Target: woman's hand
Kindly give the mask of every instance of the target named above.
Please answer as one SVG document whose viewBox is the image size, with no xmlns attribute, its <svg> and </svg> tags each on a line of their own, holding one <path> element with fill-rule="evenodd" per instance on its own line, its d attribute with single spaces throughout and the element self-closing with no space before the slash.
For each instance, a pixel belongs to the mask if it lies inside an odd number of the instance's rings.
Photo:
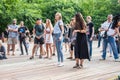
<svg viewBox="0 0 120 80">
<path fill-rule="evenodd" d="M 90 40 L 91 41 L 94 39 L 91 37 Z"/>
<path fill-rule="evenodd" d="M 62 40 L 62 36 L 61 37 L 60 35 L 59 40 Z"/>
<path fill-rule="evenodd" d="M 42 38 L 40 36 L 36 36 L 37 40 L 38 39 Z"/>
<path fill-rule="evenodd" d="M 78 30 L 74 30 L 72 35 L 74 35 L 78 32 L 80 32 Z"/>
<path fill-rule="evenodd" d="M 48 41 L 50 41 L 50 36 L 49 34 Z"/>
</svg>

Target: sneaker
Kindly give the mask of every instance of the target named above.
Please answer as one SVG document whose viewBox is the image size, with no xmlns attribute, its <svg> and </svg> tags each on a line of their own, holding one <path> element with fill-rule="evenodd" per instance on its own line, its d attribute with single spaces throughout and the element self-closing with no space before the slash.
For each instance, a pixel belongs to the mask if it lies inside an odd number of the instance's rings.
<svg viewBox="0 0 120 80">
<path fill-rule="evenodd" d="M 115 62 L 120 62 L 120 61 L 119 57 L 118 59 L 115 59 Z"/>
<path fill-rule="evenodd" d="M 53 53 L 53 56 L 55 56 L 55 53 Z"/>
<path fill-rule="evenodd" d="M 33 57 L 32 55 L 29 59 L 31 60 L 35 58 Z"/>
<path fill-rule="evenodd" d="M 117 55 L 120 57 L 120 54 Z"/>
<path fill-rule="evenodd" d="M 9 59 L 6 57 L 4 57 L 4 59 Z"/>
<path fill-rule="evenodd" d="M 103 61 L 106 59 L 102 58 L 98 60 Z"/>
<path fill-rule="evenodd" d="M 21 52 L 20 56 L 24 55 L 22 54 Z"/>
<path fill-rule="evenodd" d="M 83 68 L 83 66 L 84 65 L 80 64 L 80 67 Z"/>
<path fill-rule="evenodd" d="M 15 56 L 14 52 L 12 55 L 13 56 Z"/>
<path fill-rule="evenodd" d="M 60 65 L 60 62 L 54 63 L 55 67 L 57 64 L 57 66 Z"/>
<path fill-rule="evenodd" d="M 79 64 L 75 64 L 77 65 L 73 66 L 73 68 L 79 68 Z"/>
<path fill-rule="evenodd" d="M 46 56 L 47 57 L 43 57 L 46 59 L 50 58 Z"/>
<path fill-rule="evenodd" d="M 63 67 L 64 65 L 65 64 L 61 63 L 57 66 L 59 67 Z"/>
<path fill-rule="evenodd" d="M 39 55 L 39 59 L 42 59 L 42 57 L 43 56 Z"/>
<path fill-rule="evenodd" d="M 28 52 L 25 54 L 28 55 Z"/>
</svg>

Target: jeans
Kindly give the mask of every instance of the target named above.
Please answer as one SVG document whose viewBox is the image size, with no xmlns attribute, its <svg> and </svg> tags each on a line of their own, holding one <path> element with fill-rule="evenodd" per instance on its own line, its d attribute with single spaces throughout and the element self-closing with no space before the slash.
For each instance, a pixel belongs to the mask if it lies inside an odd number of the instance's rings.
<svg viewBox="0 0 120 80">
<path fill-rule="evenodd" d="M 115 41 L 116 40 L 112 37 L 110 36 L 109 35 L 107 39 L 103 39 L 103 51 L 102 58 L 105 59 L 106 59 L 106 54 L 107 44 L 109 43 L 112 49 L 114 57 L 114 59 L 118 59 L 119 58 L 118 55 L 117 47 Z"/>
<path fill-rule="evenodd" d="M 111 55 L 112 55 L 112 51 L 113 53 L 111 45 L 109 43 L 108 46 L 108 50 Z"/>
<path fill-rule="evenodd" d="M 99 33 L 98 38 L 98 48 L 99 48 L 101 44 L 101 40 L 102 38 Z"/>
<path fill-rule="evenodd" d="M 118 54 L 120 54 L 120 42 L 118 41 L 116 41 L 117 49 L 118 50 Z"/>
<path fill-rule="evenodd" d="M 63 62 L 63 58 L 62 45 L 63 39 L 61 40 L 59 40 L 59 38 L 61 34 L 60 33 L 58 34 L 54 34 L 55 38 L 55 42 L 57 51 L 58 62 Z"/>
<path fill-rule="evenodd" d="M 89 39 L 91 38 L 87 38 L 88 42 L 89 49 L 90 57 L 92 57 L 92 40 Z"/>
<path fill-rule="evenodd" d="M 23 55 L 24 54 L 23 51 L 22 42 L 24 46 L 27 54 L 28 54 L 28 51 L 27 46 L 25 40 L 25 38 L 19 38 L 20 44 L 21 54 Z"/>
<path fill-rule="evenodd" d="M 4 51 L 2 55 L 0 51 L 0 60 L 5 59 L 6 59 L 6 55 Z"/>
</svg>

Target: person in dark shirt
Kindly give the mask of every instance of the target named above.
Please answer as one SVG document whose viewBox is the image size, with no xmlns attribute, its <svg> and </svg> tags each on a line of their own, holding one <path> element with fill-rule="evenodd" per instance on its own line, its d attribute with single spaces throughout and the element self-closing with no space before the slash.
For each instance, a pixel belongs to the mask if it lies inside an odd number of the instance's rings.
<svg viewBox="0 0 120 80">
<path fill-rule="evenodd" d="M 5 49 L 4 45 L 3 47 L 1 40 L 0 43 L 0 60 L 5 59 L 7 59 L 6 55 L 5 51 L 6 53 Z"/>
<path fill-rule="evenodd" d="M 70 40 L 70 57 L 66 58 L 69 59 L 74 59 L 74 44 L 75 46 L 74 42 L 76 41 L 72 39 L 74 38 L 75 40 L 76 37 L 77 36 L 73 36 L 73 33 L 75 25 L 75 18 L 72 18 L 70 22 L 71 29 L 70 27 L 69 29 L 68 36 Z"/>
<path fill-rule="evenodd" d="M 35 36 L 34 40 L 34 44 L 32 52 L 32 56 L 29 58 L 32 59 L 34 58 L 35 51 L 39 44 L 40 48 L 40 53 L 39 57 L 41 60 L 43 53 L 44 55 L 44 50 L 43 46 L 44 42 L 44 30 L 45 30 L 44 26 L 42 22 L 42 21 L 43 20 L 38 18 L 36 22 L 36 24 L 33 29 L 33 32 Z"/>
<path fill-rule="evenodd" d="M 90 57 L 92 57 L 92 43 L 94 35 L 94 24 L 93 24 L 91 16 L 87 16 L 86 21 L 87 19 L 87 34 L 86 32 L 87 36 L 88 44 L 89 47 Z"/>
<path fill-rule="evenodd" d="M 26 44 L 26 40 L 25 42 L 27 28 L 24 26 L 24 22 L 22 20 L 20 23 L 20 28 L 18 30 L 19 34 L 19 38 L 20 44 L 21 54 L 19 55 L 23 55 L 24 54 L 23 51 L 22 42 L 25 47 L 26 53 L 28 56 L 28 50 Z"/>
</svg>

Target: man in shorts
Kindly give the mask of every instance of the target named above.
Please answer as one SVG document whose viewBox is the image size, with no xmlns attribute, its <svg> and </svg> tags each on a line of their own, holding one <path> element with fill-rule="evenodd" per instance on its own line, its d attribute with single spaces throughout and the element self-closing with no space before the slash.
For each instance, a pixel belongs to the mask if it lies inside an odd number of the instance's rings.
<svg viewBox="0 0 120 80">
<path fill-rule="evenodd" d="M 10 53 L 10 48 L 12 45 L 12 52 L 13 50 L 12 55 L 13 57 L 15 54 L 15 45 L 17 44 L 18 30 L 18 26 L 16 25 L 17 21 L 18 20 L 14 19 L 13 20 L 12 24 L 8 26 L 8 35 L 9 33 L 8 38 L 8 44 L 7 51 L 7 55 L 10 55 L 9 51 Z"/>
<path fill-rule="evenodd" d="M 40 54 L 39 58 L 42 58 L 42 54 L 44 53 L 43 43 L 44 45 L 44 25 L 42 23 L 42 19 L 37 19 L 35 27 L 33 29 L 33 34 L 35 35 L 34 42 L 34 46 L 32 52 L 32 56 L 29 58 L 31 59 L 35 58 L 34 57 L 35 52 L 38 45 L 40 46 Z"/>
</svg>

